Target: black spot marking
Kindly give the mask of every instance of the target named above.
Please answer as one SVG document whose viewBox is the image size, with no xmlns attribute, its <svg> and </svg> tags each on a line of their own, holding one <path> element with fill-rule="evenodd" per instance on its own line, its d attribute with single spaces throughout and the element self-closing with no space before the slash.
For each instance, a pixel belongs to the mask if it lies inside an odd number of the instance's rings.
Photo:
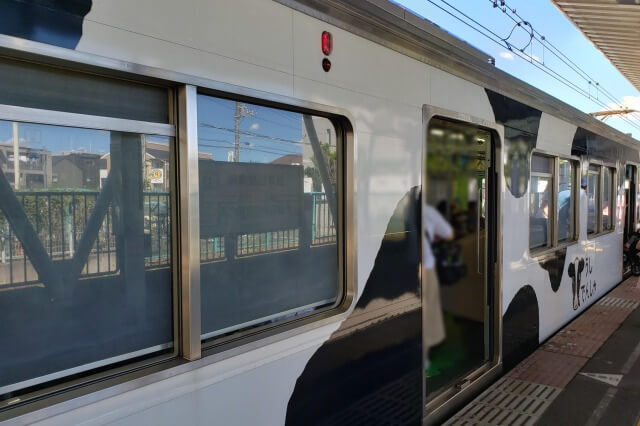
<svg viewBox="0 0 640 426">
<path fill-rule="evenodd" d="M 572 279 L 572 295 L 573 309 L 576 310 L 580 307 L 580 300 L 579 293 L 581 286 L 582 273 L 585 267 L 585 262 L 584 258 L 576 258 L 575 261 L 570 264 L 568 268 L 568 274 Z"/>
<path fill-rule="evenodd" d="M 607 161 L 611 161 L 617 159 L 636 162 L 640 161 L 640 151 L 631 148 L 615 142 L 589 131 L 582 128 L 578 128 L 574 136 L 572 143 L 572 148 L 571 153 L 575 156 L 587 156 L 591 158 Z"/>
<path fill-rule="evenodd" d="M 537 299 L 535 292 L 531 286 L 527 285 L 520 289 L 509 305 L 509 306 L 503 317 L 503 367 L 507 370 L 512 368 L 538 347 L 539 343 L 539 308 Z"/>
<path fill-rule="evenodd" d="M 67 48 L 75 49 L 82 35 L 84 18 L 92 8 L 92 0 L 0 0 L 0 33 L 8 35 Z"/>
<path fill-rule="evenodd" d="M 422 352 L 421 309 L 415 309 L 393 316 L 389 315 L 378 318 L 374 321 L 361 319 L 373 312 L 369 307 L 374 300 L 390 300 L 413 295 L 418 301 L 420 285 L 420 203 L 417 188 L 413 188 L 399 201 L 390 221 L 365 288 L 354 310 L 330 339 L 321 346 L 311 358 L 297 381 L 287 409 L 286 423 L 292 425 L 361 423 L 420 424 L 422 415 Z M 381 403 L 390 400 L 395 401 L 392 409 Z"/>
<path fill-rule="evenodd" d="M 539 263 L 542 268 L 548 272 L 552 290 L 556 293 L 559 289 L 564 271 L 565 262 L 566 258 L 566 247 L 556 251 L 553 257 L 547 258 Z"/>
<path fill-rule="evenodd" d="M 527 192 L 529 176 L 529 166 L 531 152 L 535 147 L 542 112 L 536 109 L 490 90 L 486 89 L 489 100 L 492 106 L 496 121 L 505 126 L 504 145 L 507 155 L 504 172 L 506 184 L 514 197 L 520 198 Z"/>
</svg>

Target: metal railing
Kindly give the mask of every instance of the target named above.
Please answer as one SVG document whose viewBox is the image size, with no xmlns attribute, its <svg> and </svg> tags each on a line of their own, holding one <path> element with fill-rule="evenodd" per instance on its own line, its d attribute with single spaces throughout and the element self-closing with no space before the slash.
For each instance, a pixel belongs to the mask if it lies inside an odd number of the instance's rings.
<svg viewBox="0 0 640 426">
<path fill-rule="evenodd" d="M 16 191 L 15 195 L 21 203 L 27 217 L 52 261 L 72 259 L 99 196 L 99 191 Z M 144 192 L 143 196 L 145 267 L 167 266 L 170 262 L 171 251 L 170 218 L 170 202 L 168 193 Z M 0 210 L 0 286 L 8 284 L 13 285 L 29 284 L 39 282 L 36 272 L 7 219 Z M 80 277 L 117 273 L 116 238 L 113 207 L 109 205 Z"/>
<path fill-rule="evenodd" d="M 290 229 L 288 230 L 274 231 L 261 233 L 243 234 L 237 236 L 237 257 L 248 256 L 273 252 L 297 249 L 300 244 L 299 229 Z"/>
<path fill-rule="evenodd" d="M 232 236 L 236 239 L 235 246 L 235 257 L 244 257 L 290 250 L 299 248 L 302 241 L 299 228 L 256 233 L 249 233 Z M 312 197 L 309 206 L 311 217 L 310 230 L 311 238 L 310 245 L 314 246 L 337 243 L 337 232 L 325 192 L 312 192 L 304 195 Z M 226 260 L 225 236 L 218 236 L 200 240 L 201 262 L 209 262 Z"/>
<path fill-rule="evenodd" d="M 16 191 L 16 195 L 49 256 L 53 261 L 72 259 L 76 248 L 99 196 L 99 191 Z M 171 229 L 169 192 L 143 192 L 144 234 L 144 260 L 146 268 L 168 267 L 171 259 Z M 22 285 L 39 283 L 38 275 L 8 221 L 0 210 L 0 285 Z M 116 227 L 113 206 L 109 205 L 80 277 L 85 277 L 116 273 L 118 269 Z M 235 235 L 235 258 L 299 249 L 302 242 L 299 228 Z M 311 193 L 311 203 L 310 246 L 336 243 L 336 229 L 325 193 Z M 227 260 L 227 252 L 225 235 L 200 240 L 200 253 L 201 263 Z"/>
<path fill-rule="evenodd" d="M 169 194 L 164 192 L 143 192 L 144 201 L 145 264 L 147 266 L 165 266 L 170 263 L 171 253 L 171 233 L 170 210 L 170 201 Z"/>
<path fill-rule="evenodd" d="M 313 198 L 312 211 L 313 216 L 312 221 L 312 245 L 318 245 L 331 243 L 335 243 L 337 238 L 336 228 L 333 217 L 331 213 L 326 194 L 324 193 L 312 193 Z"/>
</svg>

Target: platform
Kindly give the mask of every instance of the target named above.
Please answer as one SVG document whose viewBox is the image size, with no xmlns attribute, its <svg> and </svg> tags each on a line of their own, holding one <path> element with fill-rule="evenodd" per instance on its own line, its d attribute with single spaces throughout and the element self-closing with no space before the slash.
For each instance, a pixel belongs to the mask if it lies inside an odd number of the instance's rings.
<svg viewBox="0 0 640 426">
<path fill-rule="evenodd" d="M 446 422 L 446 425 L 623 425 L 640 425 L 640 308 L 640 279 L 631 276 L 544 343 L 539 349 L 524 360 Z"/>
</svg>

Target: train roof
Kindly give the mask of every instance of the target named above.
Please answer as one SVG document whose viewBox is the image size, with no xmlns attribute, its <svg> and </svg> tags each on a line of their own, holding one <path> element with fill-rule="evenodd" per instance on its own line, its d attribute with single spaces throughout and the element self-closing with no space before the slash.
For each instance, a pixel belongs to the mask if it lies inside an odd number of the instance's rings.
<svg viewBox="0 0 640 426">
<path fill-rule="evenodd" d="M 629 135 L 615 129 L 543 91 L 495 67 L 492 63 L 492 57 L 462 40 L 445 31 L 430 21 L 395 3 L 387 0 L 274 0 L 280 3 L 312 16 L 442 70 L 502 94 L 609 139 L 636 149 L 640 148 L 637 141 Z"/>
</svg>

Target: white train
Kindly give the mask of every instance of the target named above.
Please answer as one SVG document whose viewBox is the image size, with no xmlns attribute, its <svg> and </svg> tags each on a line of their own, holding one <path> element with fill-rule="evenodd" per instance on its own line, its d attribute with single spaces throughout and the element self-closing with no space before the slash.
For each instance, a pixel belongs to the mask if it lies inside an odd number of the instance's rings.
<svg viewBox="0 0 640 426">
<path fill-rule="evenodd" d="M 623 240 L 636 229 L 639 151 L 630 138 L 493 67 L 491 58 L 393 3 L 380 0 L 101 1 L 50 2 L 7 0 L 0 4 L 0 318 L 0 420 L 7 424 L 228 425 L 267 424 L 411 424 L 440 421 L 623 279 Z M 423 202 L 438 208 L 454 229 L 454 242 L 432 241 L 440 287 L 425 279 L 421 265 L 424 243 Z M 434 317 L 444 319 L 444 339 L 426 348 Z M 426 289 L 439 291 L 442 311 L 435 311 Z"/>
</svg>

